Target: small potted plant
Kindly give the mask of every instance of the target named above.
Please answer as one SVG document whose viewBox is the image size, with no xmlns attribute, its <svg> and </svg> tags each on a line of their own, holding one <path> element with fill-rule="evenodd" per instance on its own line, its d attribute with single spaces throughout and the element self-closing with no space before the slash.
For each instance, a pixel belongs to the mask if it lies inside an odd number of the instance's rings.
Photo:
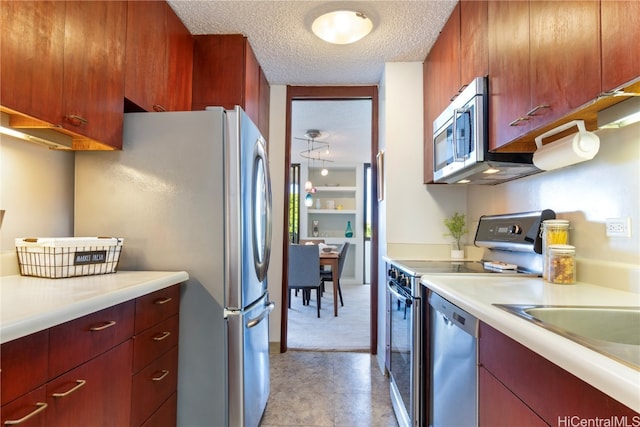
<svg viewBox="0 0 640 427">
<path fill-rule="evenodd" d="M 444 223 L 449 232 L 444 234 L 444 236 L 449 236 L 453 237 L 454 241 L 451 253 L 451 259 L 460 259 L 464 258 L 464 250 L 461 241 L 462 237 L 469 231 L 466 227 L 465 215 L 456 212 L 450 217 L 444 219 Z"/>
</svg>

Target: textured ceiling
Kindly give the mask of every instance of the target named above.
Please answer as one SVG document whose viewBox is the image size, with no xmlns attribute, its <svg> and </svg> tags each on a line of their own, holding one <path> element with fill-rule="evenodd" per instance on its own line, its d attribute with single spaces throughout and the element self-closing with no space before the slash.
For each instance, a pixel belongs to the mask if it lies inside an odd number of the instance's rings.
<svg viewBox="0 0 640 427">
<path fill-rule="evenodd" d="M 380 83 L 385 62 L 423 61 L 458 0 L 424 1 L 328 1 L 167 0 L 192 34 L 242 34 L 247 37 L 270 85 L 376 85 Z M 370 161 L 371 117 L 370 101 L 300 101 L 294 103 L 292 122 L 292 162 L 305 162 L 298 154 L 307 148 L 307 142 L 301 139 L 307 129 L 319 129 L 327 134 L 324 140 L 330 144 L 330 153 L 327 158 L 339 163 L 361 163 Z M 339 9 L 356 10 L 365 13 L 374 23 L 374 30 L 366 37 L 351 45 L 333 45 L 317 38 L 310 30 L 312 21 L 320 14 Z"/>
<path fill-rule="evenodd" d="M 385 62 L 412 61 L 423 61 L 458 0 L 426 1 L 374 1 L 330 2 L 318 1 L 168 0 L 170 4 L 192 34 L 242 34 L 247 37 L 271 85 L 374 85 L 380 82 Z M 353 45 L 332 45 L 317 38 L 310 30 L 313 19 L 322 13 L 343 8 L 361 11 L 374 21 L 374 30 L 366 37 Z"/>
</svg>

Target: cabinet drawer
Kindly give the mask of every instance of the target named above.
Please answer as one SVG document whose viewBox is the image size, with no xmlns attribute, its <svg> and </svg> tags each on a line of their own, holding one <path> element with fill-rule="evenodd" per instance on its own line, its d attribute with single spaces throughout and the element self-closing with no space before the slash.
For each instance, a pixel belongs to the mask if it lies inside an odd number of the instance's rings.
<svg viewBox="0 0 640 427">
<path fill-rule="evenodd" d="M 0 388 L 1 406 L 5 404 L 35 388 L 44 384 L 47 380 L 47 362 L 49 331 L 45 330 L 3 344 L 0 348 Z"/>
<path fill-rule="evenodd" d="M 175 392 L 177 388 L 178 348 L 176 346 L 133 377 L 132 386 L 132 403 L 131 426 L 139 426 L 153 414 L 165 400 Z"/>
<path fill-rule="evenodd" d="M 41 427 L 45 426 L 46 404 L 45 385 L 25 395 L 6 405 L 2 406 L 1 411 L 1 422 L 3 426 L 8 425 L 18 425 L 21 427 Z"/>
<path fill-rule="evenodd" d="M 178 284 L 167 288 L 163 289 L 141 297 L 136 299 L 135 314 L 135 335 L 166 319 L 178 313 L 179 307 L 180 288 Z"/>
<path fill-rule="evenodd" d="M 158 410 L 144 423 L 142 427 L 175 427 L 177 422 L 177 393 L 174 393 L 170 398 L 166 400 Z"/>
<path fill-rule="evenodd" d="M 179 324 L 179 316 L 175 315 L 170 318 L 134 337 L 134 353 L 133 372 L 137 372 L 171 348 L 178 344 Z"/>
<path fill-rule="evenodd" d="M 133 333 L 134 301 L 129 301 L 71 321 L 57 326 L 50 329 L 49 378 L 54 378 L 63 373 L 94 357 L 132 337 Z"/>
<path fill-rule="evenodd" d="M 133 346 L 131 339 L 55 379 L 49 382 L 46 387 L 48 404 L 46 421 L 48 426 L 123 426 L 127 424 L 130 418 L 131 410 L 131 362 Z"/>
</svg>

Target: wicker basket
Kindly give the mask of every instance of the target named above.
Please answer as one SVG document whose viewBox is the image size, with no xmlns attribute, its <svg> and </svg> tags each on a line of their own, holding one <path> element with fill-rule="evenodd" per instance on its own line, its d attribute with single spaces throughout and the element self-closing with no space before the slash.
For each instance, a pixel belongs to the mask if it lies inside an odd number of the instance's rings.
<svg viewBox="0 0 640 427">
<path fill-rule="evenodd" d="M 116 270 L 123 244 L 123 239 L 108 237 L 81 237 L 79 238 L 17 238 L 15 242 L 21 275 L 48 278 L 63 278 L 114 273 Z"/>
</svg>

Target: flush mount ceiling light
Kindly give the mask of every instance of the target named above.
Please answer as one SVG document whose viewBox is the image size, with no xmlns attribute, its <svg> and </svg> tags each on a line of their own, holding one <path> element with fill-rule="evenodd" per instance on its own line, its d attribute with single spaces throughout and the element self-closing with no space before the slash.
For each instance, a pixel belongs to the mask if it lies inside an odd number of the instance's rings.
<svg viewBox="0 0 640 427">
<path fill-rule="evenodd" d="M 323 40 L 335 44 L 348 44 L 353 43 L 361 39 L 371 32 L 374 23 L 367 16 L 360 12 L 348 10 L 339 10 L 323 14 L 314 20 L 311 28 L 314 34 Z"/>
</svg>

